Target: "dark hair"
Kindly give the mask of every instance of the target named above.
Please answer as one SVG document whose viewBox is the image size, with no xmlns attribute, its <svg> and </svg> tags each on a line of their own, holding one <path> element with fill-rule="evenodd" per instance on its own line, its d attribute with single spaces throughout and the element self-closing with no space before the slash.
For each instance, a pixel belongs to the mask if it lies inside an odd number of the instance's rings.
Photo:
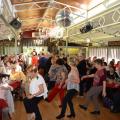
<svg viewBox="0 0 120 120">
<path fill-rule="evenodd" d="M 41 54 L 44 55 L 44 53 Z"/>
<path fill-rule="evenodd" d="M 7 77 L 9 80 L 10 75 L 4 74 L 0 74 L 0 83 L 2 83 L 2 79 Z"/>
<path fill-rule="evenodd" d="M 103 62 L 103 65 L 106 66 L 107 66 L 107 62 Z"/>
<path fill-rule="evenodd" d="M 111 60 L 109 64 L 112 66 L 114 66 L 114 62 L 112 61 Z"/>
<path fill-rule="evenodd" d="M 102 66 L 103 65 L 103 61 L 100 59 L 96 59 L 94 62 Z"/>
<path fill-rule="evenodd" d="M 60 65 L 64 65 L 64 63 L 63 59 L 59 58 L 56 62 L 56 64 Z"/>
<path fill-rule="evenodd" d="M 67 57 L 63 57 L 63 60 L 67 62 Z"/>
</svg>

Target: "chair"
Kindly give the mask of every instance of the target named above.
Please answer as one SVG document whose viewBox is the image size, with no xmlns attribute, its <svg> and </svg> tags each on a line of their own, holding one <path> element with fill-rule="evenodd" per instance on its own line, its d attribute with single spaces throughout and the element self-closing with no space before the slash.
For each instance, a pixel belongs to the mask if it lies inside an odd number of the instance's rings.
<svg viewBox="0 0 120 120">
<path fill-rule="evenodd" d="M 20 99 L 21 101 L 22 93 L 22 86 L 21 88 L 22 84 L 22 80 L 20 81 L 16 81 L 11 83 L 10 86 L 14 87 L 13 88 L 13 89 L 12 93 L 15 99 Z"/>
</svg>

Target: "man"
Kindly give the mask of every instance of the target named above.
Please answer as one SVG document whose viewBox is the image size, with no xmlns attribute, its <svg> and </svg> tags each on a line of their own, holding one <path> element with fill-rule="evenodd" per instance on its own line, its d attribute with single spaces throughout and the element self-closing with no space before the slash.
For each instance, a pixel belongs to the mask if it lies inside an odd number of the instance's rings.
<svg viewBox="0 0 120 120">
<path fill-rule="evenodd" d="M 85 54 L 83 54 L 79 56 L 80 61 L 78 65 L 77 66 L 79 72 L 80 78 L 87 74 L 87 67 L 85 58 Z M 80 91 L 79 95 L 82 97 L 83 96 L 84 88 L 84 81 L 81 81 L 80 84 Z"/>
</svg>

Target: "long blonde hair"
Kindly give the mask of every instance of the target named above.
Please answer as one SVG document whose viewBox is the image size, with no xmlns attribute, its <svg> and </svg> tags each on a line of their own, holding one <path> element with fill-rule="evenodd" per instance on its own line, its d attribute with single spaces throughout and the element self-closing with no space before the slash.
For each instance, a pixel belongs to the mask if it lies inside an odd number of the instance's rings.
<svg viewBox="0 0 120 120">
<path fill-rule="evenodd" d="M 69 65 L 76 66 L 75 58 L 71 57 L 69 59 Z"/>
</svg>

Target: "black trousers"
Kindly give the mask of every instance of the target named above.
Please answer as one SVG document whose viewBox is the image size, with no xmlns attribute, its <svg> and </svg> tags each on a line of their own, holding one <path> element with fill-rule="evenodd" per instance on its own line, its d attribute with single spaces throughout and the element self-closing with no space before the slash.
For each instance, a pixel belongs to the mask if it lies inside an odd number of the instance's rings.
<svg viewBox="0 0 120 120">
<path fill-rule="evenodd" d="M 84 92 L 86 92 L 91 88 L 93 83 L 93 79 L 89 78 L 91 79 L 87 78 L 89 79 L 86 79 L 80 82 L 79 87 L 79 91 L 80 89 L 79 95 L 82 96 L 84 95 Z"/>
<path fill-rule="evenodd" d="M 35 113 L 35 120 L 42 120 L 42 118 L 39 110 L 38 103 L 44 98 L 42 97 L 35 97 L 31 99 L 26 98 L 25 97 L 23 101 L 25 108 L 26 112 L 29 113 Z"/>
<path fill-rule="evenodd" d="M 74 89 L 70 89 L 72 90 L 68 90 L 66 96 L 64 98 L 62 106 L 61 114 L 64 115 L 66 111 L 67 105 L 68 103 L 70 110 L 71 114 L 75 114 L 74 109 L 74 107 L 72 101 L 73 96 L 75 95 L 77 91 Z"/>
<path fill-rule="evenodd" d="M 80 96 L 83 96 L 84 90 L 84 88 L 85 80 L 84 80 L 80 82 L 79 87 L 80 92 L 79 93 Z"/>
</svg>

